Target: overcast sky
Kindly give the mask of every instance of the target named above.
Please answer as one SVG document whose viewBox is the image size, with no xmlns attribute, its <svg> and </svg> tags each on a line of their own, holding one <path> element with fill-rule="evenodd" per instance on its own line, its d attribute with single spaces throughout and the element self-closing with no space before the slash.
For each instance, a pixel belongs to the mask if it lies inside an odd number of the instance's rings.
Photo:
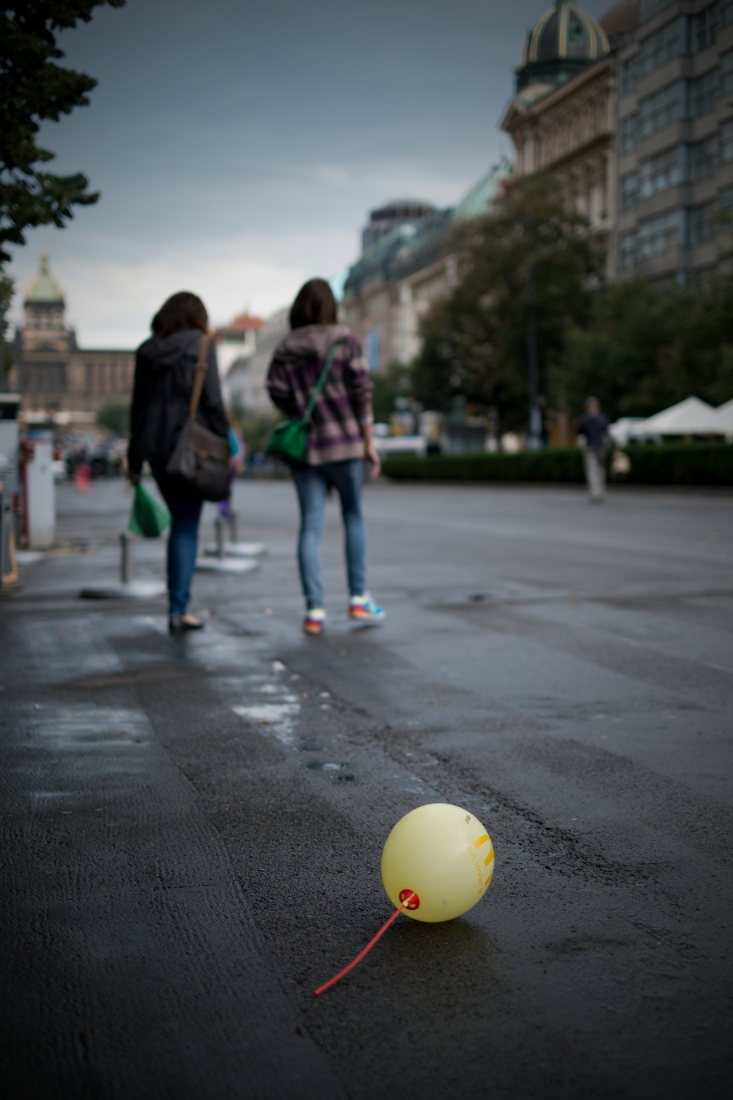
<svg viewBox="0 0 733 1100">
<path fill-rule="evenodd" d="M 50 252 L 52 269 L 66 291 L 68 316 L 84 346 L 133 347 L 146 336 L 151 315 L 169 294 L 186 287 L 202 295 L 214 322 L 224 322 L 246 307 L 262 316 L 289 302 L 304 278 L 338 275 L 358 256 L 360 231 L 370 209 L 396 197 L 415 196 L 443 206 L 454 204 L 511 145 L 497 125 L 509 100 L 526 30 L 543 12 L 548 0 L 309 0 L 274 0 L 256 5 L 240 0 L 129 0 L 125 9 L 98 8 L 92 22 L 60 37 L 67 64 L 99 79 L 91 105 L 42 130 L 41 143 L 58 154 L 51 171 L 84 171 L 103 196 L 95 207 L 80 208 L 66 229 L 43 228 L 28 232 L 26 248 L 16 249 L 11 272 L 19 287 L 12 315 L 18 319 L 22 297 L 44 247 Z M 580 6 L 597 18 L 610 5 L 589 0 Z"/>
</svg>

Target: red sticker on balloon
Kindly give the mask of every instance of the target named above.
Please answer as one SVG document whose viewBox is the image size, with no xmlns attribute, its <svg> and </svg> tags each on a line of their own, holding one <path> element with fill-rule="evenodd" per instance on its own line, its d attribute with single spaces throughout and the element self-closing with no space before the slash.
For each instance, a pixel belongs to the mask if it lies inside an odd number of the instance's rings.
<svg viewBox="0 0 733 1100">
<path fill-rule="evenodd" d="M 408 910 L 413 911 L 419 908 L 420 904 L 419 896 L 412 889 L 403 889 L 399 895 L 399 901 Z"/>
</svg>

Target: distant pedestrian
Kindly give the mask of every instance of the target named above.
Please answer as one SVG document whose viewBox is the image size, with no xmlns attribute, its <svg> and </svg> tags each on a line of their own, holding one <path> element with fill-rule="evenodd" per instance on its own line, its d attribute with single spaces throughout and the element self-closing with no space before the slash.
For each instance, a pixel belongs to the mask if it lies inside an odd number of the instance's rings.
<svg viewBox="0 0 733 1100">
<path fill-rule="evenodd" d="M 312 279 L 301 288 L 290 310 L 290 332 L 276 348 L 268 371 L 267 388 L 275 406 L 289 418 L 302 418 L 331 349 L 338 345 L 326 382 L 313 410 L 304 460 L 290 464 L 302 515 L 297 554 L 306 607 L 304 630 L 309 634 L 321 634 L 326 616 L 321 576 L 320 544 L 327 492 L 332 485 L 339 494 L 345 531 L 345 545 L 349 592 L 349 618 L 369 626 L 381 622 L 385 614 L 367 591 L 366 574 L 367 538 L 362 506 L 362 490 L 366 467 L 370 479 L 378 476 L 380 464 L 373 440 L 372 384 L 360 343 L 345 326 L 337 325 L 337 306 L 329 284 L 321 279 Z"/>
<path fill-rule="evenodd" d="M 131 480 L 135 483 L 139 480 L 144 460 L 148 461 L 172 517 L 167 556 L 170 632 L 176 635 L 203 628 L 203 624 L 188 612 L 191 582 L 196 562 L 198 528 L 203 502 L 188 489 L 185 481 L 167 476 L 166 467 L 188 418 L 196 364 L 204 337 L 208 330 L 208 315 L 202 301 L 193 293 L 181 292 L 169 297 L 152 320 L 153 335 L 137 349 L 131 417 L 131 434 L 128 452 L 128 467 Z M 213 339 L 208 350 L 208 364 L 196 420 L 218 436 L 227 438 L 229 426 L 222 399 Z"/>
<path fill-rule="evenodd" d="M 586 401 L 584 414 L 578 423 L 577 434 L 583 448 L 586 480 L 590 503 L 602 503 L 605 495 L 605 455 L 609 439 L 607 418 L 601 413 L 599 401 L 593 397 L 589 397 Z"/>
<path fill-rule="evenodd" d="M 75 462 L 75 483 L 78 492 L 85 493 L 89 490 L 91 479 L 91 465 L 87 448 L 84 444 L 78 444 L 76 449 Z"/>
</svg>

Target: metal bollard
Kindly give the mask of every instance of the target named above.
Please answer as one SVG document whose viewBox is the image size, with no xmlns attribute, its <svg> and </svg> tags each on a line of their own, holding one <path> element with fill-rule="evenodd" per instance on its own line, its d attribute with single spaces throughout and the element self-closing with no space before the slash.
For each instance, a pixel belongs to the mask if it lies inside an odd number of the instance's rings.
<svg viewBox="0 0 733 1100">
<path fill-rule="evenodd" d="M 218 559 L 223 560 L 225 556 L 224 549 L 224 532 L 222 519 L 220 517 L 215 520 L 215 528 L 216 550 Z"/>
<path fill-rule="evenodd" d="M 132 552 L 130 534 L 124 530 L 120 535 L 121 553 L 121 584 L 129 584 L 132 576 Z"/>
<path fill-rule="evenodd" d="M 7 546 L 9 539 L 9 524 L 8 522 L 11 518 L 10 513 L 6 517 L 5 488 L 4 483 L 0 483 L 0 588 L 3 583 L 3 579 L 8 571 L 6 566 Z"/>
</svg>

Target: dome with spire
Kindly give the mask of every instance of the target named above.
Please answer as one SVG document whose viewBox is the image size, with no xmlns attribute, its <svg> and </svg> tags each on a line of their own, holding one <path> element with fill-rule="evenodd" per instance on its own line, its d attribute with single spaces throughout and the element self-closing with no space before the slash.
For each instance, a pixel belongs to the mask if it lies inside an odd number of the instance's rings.
<svg viewBox="0 0 733 1100">
<path fill-rule="evenodd" d="M 41 255 L 39 272 L 29 286 L 24 300 L 25 304 L 61 305 L 65 305 L 63 291 L 50 272 L 48 253 L 44 251 Z"/>
<path fill-rule="evenodd" d="M 558 85 L 566 82 L 589 65 L 610 53 L 610 45 L 605 31 L 594 19 L 578 8 L 573 0 L 557 0 L 555 6 L 544 13 L 528 34 L 523 54 L 521 67 L 517 71 L 517 91 L 533 84 Z"/>
</svg>

